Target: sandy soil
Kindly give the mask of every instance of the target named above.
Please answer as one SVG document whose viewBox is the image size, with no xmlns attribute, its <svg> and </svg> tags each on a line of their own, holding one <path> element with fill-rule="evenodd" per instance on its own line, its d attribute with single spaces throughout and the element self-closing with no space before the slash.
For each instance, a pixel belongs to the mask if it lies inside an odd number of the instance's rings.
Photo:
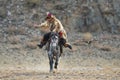
<svg viewBox="0 0 120 80">
<path fill-rule="evenodd" d="M 10 70 L 5 69 L 7 70 L 1 70 L 0 73 L 0 80 L 120 80 L 120 68 L 111 68 L 107 69 L 101 68 L 94 68 L 96 67 L 92 68 L 88 67 L 89 68 L 83 67 L 81 69 L 77 69 L 77 68 L 74 70 L 69 70 L 71 69 L 67 70 L 63 69 L 56 71 L 58 72 L 52 73 L 47 72 L 49 71 L 44 70 L 40 71 L 42 70 L 24 70 L 26 69 L 22 70 L 18 69 L 19 70 L 14 69 L 12 70 L 8 69 Z"/>
<path fill-rule="evenodd" d="M 78 40 L 73 42 L 74 51 L 70 51 L 70 50 L 65 48 L 62 56 L 60 59 L 59 65 L 58 66 L 58 70 L 54 73 L 49 73 L 49 67 L 47 53 L 46 53 L 43 48 L 42 50 L 37 48 L 38 49 L 20 48 L 16 48 L 15 45 L 8 44 L 4 43 L 1 43 L 2 46 L 0 46 L 0 80 L 120 80 L 120 36 L 118 35 L 116 36 L 111 37 L 107 36 L 104 36 L 96 41 L 91 43 L 92 44 L 86 44 L 88 43 L 84 42 Z"/>
</svg>

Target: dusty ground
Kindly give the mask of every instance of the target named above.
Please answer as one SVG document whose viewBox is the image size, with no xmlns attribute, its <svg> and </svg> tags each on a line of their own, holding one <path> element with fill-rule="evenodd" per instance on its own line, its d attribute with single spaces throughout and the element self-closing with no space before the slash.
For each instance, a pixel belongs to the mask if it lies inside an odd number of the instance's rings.
<svg viewBox="0 0 120 80">
<path fill-rule="evenodd" d="M 30 71 L 24 70 L 14 70 L 8 71 L 10 70 L 1 71 L 0 74 L 1 75 L 0 78 L 2 80 L 120 80 L 120 69 L 115 69 L 115 68 L 107 70 L 107 71 L 105 70 L 104 72 L 104 69 L 88 68 L 82 68 L 81 70 L 77 69 L 79 70 L 59 70 L 58 72 L 54 73 L 49 73 L 45 71 L 34 71 L 28 70 Z"/>
<path fill-rule="evenodd" d="M 86 41 L 82 41 L 82 38 L 79 39 L 77 38 L 81 36 L 74 36 L 75 41 L 74 39 L 73 41 L 71 37 L 71 41 L 73 45 L 74 49 L 74 51 L 70 51 L 70 50 L 66 48 L 64 49 L 64 53 L 60 59 L 60 60 L 57 72 L 55 73 L 49 73 L 49 66 L 48 62 L 47 53 L 43 50 L 45 49 L 31 49 L 23 47 L 21 44 L 12 44 L 4 42 L 0 43 L 3 46 L 0 46 L 0 80 L 120 80 L 120 35 L 112 35 L 104 34 L 106 35 L 101 34 L 103 35 L 96 35 L 98 36 L 93 35 L 95 40 L 90 44 L 86 43 Z M 99 38 L 96 37 L 100 36 L 99 37 Z"/>
</svg>

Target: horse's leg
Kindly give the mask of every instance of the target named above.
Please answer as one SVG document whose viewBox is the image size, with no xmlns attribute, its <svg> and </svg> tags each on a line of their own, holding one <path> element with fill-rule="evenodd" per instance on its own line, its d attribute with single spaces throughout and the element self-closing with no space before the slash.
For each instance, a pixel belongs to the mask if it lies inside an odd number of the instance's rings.
<svg viewBox="0 0 120 80">
<path fill-rule="evenodd" d="M 53 55 L 49 53 L 48 52 L 49 62 L 50 68 L 50 72 L 54 71 L 53 70 Z"/>
<path fill-rule="evenodd" d="M 53 59 L 50 55 L 49 59 L 50 71 L 51 73 L 53 70 Z"/>
<path fill-rule="evenodd" d="M 59 55 L 57 51 L 57 53 L 55 63 L 55 64 L 54 68 L 57 69 L 59 59 Z"/>
</svg>

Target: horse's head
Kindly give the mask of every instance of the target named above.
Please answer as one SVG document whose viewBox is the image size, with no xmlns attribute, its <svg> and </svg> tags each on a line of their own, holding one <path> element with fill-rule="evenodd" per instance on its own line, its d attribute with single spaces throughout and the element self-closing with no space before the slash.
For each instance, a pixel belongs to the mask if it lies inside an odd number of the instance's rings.
<svg viewBox="0 0 120 80">
<path fill-rule="evenodd" d="M 53 49 L 58 47 L 59 39 L 59 37 L 57 33 L 53 32 L 51 32 L 50 39 L 50 47 Z"/>
</svg>

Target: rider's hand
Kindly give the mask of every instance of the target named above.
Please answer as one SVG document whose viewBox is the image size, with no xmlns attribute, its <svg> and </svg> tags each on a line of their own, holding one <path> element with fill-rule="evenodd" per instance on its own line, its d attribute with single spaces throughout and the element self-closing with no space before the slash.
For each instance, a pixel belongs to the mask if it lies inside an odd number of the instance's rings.
<svg viewBox="0 0 120 80">
<path fill-rule="evenodd" d="M 37 24 L 32 25 L 36 28 L 38 28 L 40 26 Z"/>
</svg>

